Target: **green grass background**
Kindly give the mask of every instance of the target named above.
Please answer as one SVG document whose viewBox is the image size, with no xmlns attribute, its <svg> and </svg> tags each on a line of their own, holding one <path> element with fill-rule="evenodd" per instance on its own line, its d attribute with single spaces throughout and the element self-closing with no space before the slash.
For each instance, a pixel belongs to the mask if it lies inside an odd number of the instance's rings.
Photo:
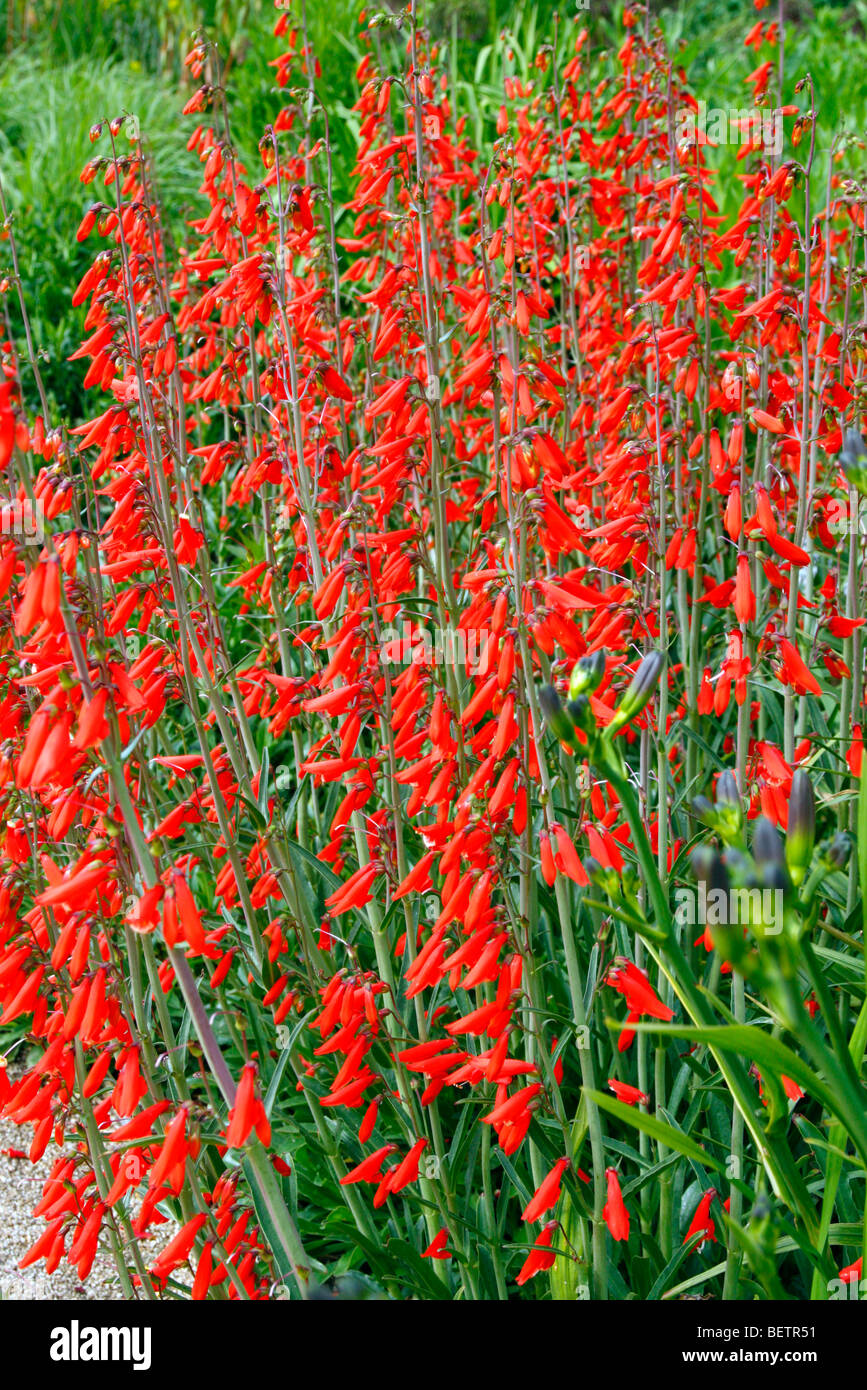
<svg viewBox="0 0 867 1390">
<path fill-rule="evenodd" d="M 71 309 L 71 295 L 93 252 L 74 235 L 95 190 L 81 185 L 78 176 L 91 151 L 88 133 L 94 122 L 126 112 L 136 113 L 155 154 L 159 188 L 178 235 L 196 206 L 198 161 L 185 150 L 193 122 L 179 115 L 190 88 L 182 63 L 192 35 L 201 28 L 216 39 L 226 60 L 234 141 L 252 174 L 259 170 L 258 138 L 282 103 L 268 65 L 283 47 L 273 36 L 275 13 L 271 0 L 45 0 L 0 0 L 7 13 L 5 56 L 0 57 L 0 176 L 13 217 L 23 282 L 52 409 L 66 421 L 80 420 L 88 409 L 81 386 L 85 365 L 66 360 L 80 341 L 82 312 Z M 538 46 L 552 37 L 555 0 L 426 0 L 427 24 L 443 41 L 456 110 L 470 115 L 476 141 L 490 140 L 491 118 L 500 104 L 507 31 L 515 71 L 529 76 Z M 787 3 L 786 70 L 793 88 L 796 74 L 812 73 L 821 113 L 820 142 L 843 127 L 863 137 L 867 124 L 867 0 L 826 0 L 817 4 Z M 757 17 L 767 21 L 776 14 L 776 2 L 757 15 L 751 0 L 685 0 L 652 6 L 697 94 L 718 107 L 747 103 L 743 79 L 759 61 L 742 39 Z M 309 32 L 323 70 L 319 86 L 338 148 L 335 168 L 337 200 L 348 197 L 353 143 L 353 73 L 361 51 L 357 43 L 359 0 L 313 0 L 307 5 Z M 582 14 L 597 49 L 620 43 L 622 5 L 593 0 Z M 0 276 L 10 270 L 9 242 L 0 242 Z M 734 179 L 724 191 L 729 199 L 740 199 Z M 11 318 L 12 332 L 21 346 L 20 324 Z M 560 13 L 570 13 L 570 0 L 562 0 Z"/>
</svg>

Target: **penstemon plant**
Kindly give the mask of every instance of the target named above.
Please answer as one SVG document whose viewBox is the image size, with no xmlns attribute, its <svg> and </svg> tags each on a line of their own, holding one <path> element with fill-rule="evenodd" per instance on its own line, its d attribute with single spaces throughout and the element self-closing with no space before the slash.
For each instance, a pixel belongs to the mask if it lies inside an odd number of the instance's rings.
<svg viewBox="0 0 867 1390">
<path fill-rule="evenodd" d="M 5 193 L 0 408 L 0 1115 L 32 1133 L 28 1155 L 53 1161 L 34 1214 L 45 1224 L 21 1262 L 89 1274 L 100 1246 L 111 1251 L 128 1299 L 834 1299 L 859 1286 L 867 1231 L 867 1035 L 863 887 L 867 874 L 867 781 L 863 753 L 865 403 L 863 150 L 843 133 L 817 142 L 822 94 L 786 75 L 784 6 L 750 28 L 752 106 L 727 118 L 693 90 L 645 8 L 624 7 L 616 34 L 581 14 L 532 42 L 510 31 L 471 91 L 457 76 L 457 54 L 428 32 L 419 5 L 361 16 L 354 108 L 327 110 L 303 0 L 280 4 L 273 112 L 250 173 L 235 148 L 225 66 L 204 33 L 190 45 L 185 117 L 202 181 L 186 211 L 164 206 L 145 131 L 126 114 L 95 113 L 79 240 L 98 249 L 71 298 L 80 313 L 90 419 L 60 420 L 44 384 Z M 355 166 L 335 167 L 351 139 Z"/>
</svg>

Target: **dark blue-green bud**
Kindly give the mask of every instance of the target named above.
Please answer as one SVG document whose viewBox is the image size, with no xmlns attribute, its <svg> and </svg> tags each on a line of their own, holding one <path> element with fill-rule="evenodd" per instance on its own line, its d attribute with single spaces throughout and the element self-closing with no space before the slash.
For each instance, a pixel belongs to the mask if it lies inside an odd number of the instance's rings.
<svg viewBox="0 0 867 1390">
<path fill-rule="evenodd" d="M 766 866 L 785 865 L 785 853 L 782 839 L 775 825 L 766 816 L 762 816 L 757 819 L 754 826 L 752 851 L 756 864 L 760 869 Z"/>
<path fill-rule="evenodd" d="M 808 776 L 801 768 L 794 772 L 789 800 L 787 833 L 785 851 L 787 864 L 793 881 L 797 887 L 801 884 L 810 865 L 815 841 L 815 800 L 812 785 Z"/>
<path fill-rule="evenodd" d="M 851 856 L 852 846 L 851 838 L 847 832 L 837 832 L 827 850 L 826 858 L 834 868 L 841 869 L 845 868 Z"/>
<path fill-rule="evenodd" d="M 730 805 L 741 809 L 741 800 L 736 779 L 733 773 L 727 770 L 722 773 L 718 779 L 715 793 L 717 805 Z"/>
</svg>

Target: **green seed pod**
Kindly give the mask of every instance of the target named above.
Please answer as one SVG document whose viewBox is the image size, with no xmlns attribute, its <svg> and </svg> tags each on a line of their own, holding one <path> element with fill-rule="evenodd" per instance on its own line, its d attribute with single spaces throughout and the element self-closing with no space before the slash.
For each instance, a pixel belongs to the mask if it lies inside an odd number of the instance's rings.
<svg viewBox="0 0 867 1390">
<path fill-rule="evenodd" d="M 596 690 L 604 677 L 606 665 L 606 653 L 603 648 L 579 659 L 572 671 L 569 688 L 569 698 L 575 700 L 579 696 Z"/>
<path fill-rule="evenodd" d="M 655 649 L 644 656 L 606 732 L 610 736 L 638 716 L 655 693 L 665 664 L 665 654 Z"/>
<path fill-rule="evenodd" d="M 793 777 L 789 802 L 788 825 L 785 849 L 786 859 L 793 882 L 797 887 L 801 884 L 810 865 L 815 841 L 815 802 L 813 790 L 809 777 L 803 770 L 798 769 Z"/>
<path fill-rule="evenodd" d="M 539 702 L 541 710 L 546 722 L 557 738 L 570 746 L 575 746 L 575 733 L 572 721 L 564 709 L 559 694 L 553 686 L 547 685 L 541 688 L 539 692 Z"/>
</svg>

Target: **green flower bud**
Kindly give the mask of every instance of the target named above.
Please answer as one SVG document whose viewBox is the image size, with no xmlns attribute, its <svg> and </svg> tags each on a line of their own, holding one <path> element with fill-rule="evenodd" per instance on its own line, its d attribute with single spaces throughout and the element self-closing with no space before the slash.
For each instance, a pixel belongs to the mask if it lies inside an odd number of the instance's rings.
<svg viewBox="0 0 867 1390">
<path fill-rule="evenodd" d="M 606 653 L 604 649 L 600 649 L 579 659 L 572 671 L 569 688 L 569 696 L 573 701 L 580 695 L 592 692 L 596 690 L 604 677 L 606 665 Z"/>
<path fill-rule="evenodd" d="M 739 839 L 744 821 L 742 802 L 736 779 L 732 771 L 724 771 L 718 779 L 715 793 L 717 817 L 717 828 L 726 842 Z"/>
<path fill-rule="evenodd" d="M 561 699 L 555 688 L 549 684 L 541 688 L 539 692 L 539 702 L 541 710 L 546 722 L 557 738 L 570 746 L 575 746 L 575 734 L 573 724 L 563 707 Z"/>
<path fill-rule="evenodd" d="M 605 893 L 610 900 L 616 900 L 621 896 L 617 873 L 612 869 L 604 869 L 594 857 L 590 856 L 583 861 L 585 871 L 591 883 L 598 889 Z"/>
<path fill-rule="evenodd" d="M 803 770 L 798 769 L 793 777 L 789 802 L 788 825 L 785 850 L 787 864 L 793 881 L 797 887 L 801 884 L 810 865 L 815 841 L 815 802 L 813 790 L 809 777 Z"/>
<path fill-rule="evenodd" d="M 738 882 L 751 887 L 756 882 L 752 864 L 748 857 L 738 849 L 734 847 L 728 847 L 724 854 L 724 860 L 730 873 Z"/>
<path fill-rule="evenodd" d="M 716 852 L 710 844 L 700 844 L 693 849 L 690 855 L 690 864 L 696 879 L 706 883 L 710 877 L 712 862 Z"/>
<path fill-rule="evenodd" d="M 780 893 L 785 899 L 791 895 L 793 888 L 792 882 L 785 864 L 764 863 L 760 869 L 759 874 L 759 885 L 763 892 L 763 903 L 765 891 L 769 891 L 774 894 Z"/>
<path fill-rule="evenodd" d="M 644 656 L 606 732 L 610 736 L 637 717 L 655 693 L 665 664 L 665 654 L 655 649 Z"/>
</svg>

